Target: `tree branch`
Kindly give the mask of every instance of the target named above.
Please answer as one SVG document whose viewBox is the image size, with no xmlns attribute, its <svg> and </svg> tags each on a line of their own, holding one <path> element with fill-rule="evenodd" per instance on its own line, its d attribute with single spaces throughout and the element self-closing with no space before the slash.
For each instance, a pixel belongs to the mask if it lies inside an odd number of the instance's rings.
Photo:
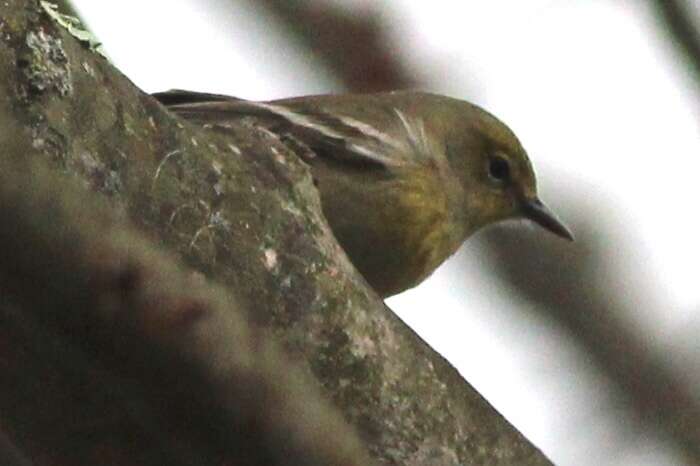
<svg viewBox="0 0 700 466">
<path fill-rule="evenodd" d="M 660 16 L 664 21 L 675 45 L 682 52 L 695 75 L 695 79 L 700 85 L 700 33 L 690 17 L 689 7 L 681 0 L 654 0 L 654 4 Z"/>
<path fill-rule="evenodd" d="M 310 1 L 263 0 L 253 2 L 256 7 L 261 6 L 277 17 L 314 56 L 318 58 L 345 84 L 346 88 L 354 92 L 374 92 L 416 87 L 418 83 L 414 74 L 407 69 L 399 58 L 384 28 L 381 20 L 374 14 L 353 13 L 330 3 Z"/>
<path fill-rule="evenodd" d="M 13 163 L 5 157 L 0 175 L 0 277 L 2 340 L 21 350 L 5 354 L 5 374 L 14 382 L 1 387 L 3 420 L 10 426 L 21 447 L 57 456 L 60 464 L 165 464 L 181 465 L 228 464 L 259 466 L 296 464 L 364 466 L 370 462 L 354 433 L 332 408 L 321 402 L 319 392 L 264 334 L 248 325 L 238 303 L 221 289 L 209 285 L 195 274 L 185 274 L 166 256 L 98 203 L 89 200 L 35 163 Z M 32 388 L 32 381 L 49 379 L 51 383 Z M 37 397 L 27 401 L 27 390 Z"/>
<path fill-rule="evenodd" d="M 201 130 L 178 120 L 45 15 L 34 0 L 7 0 L 0 26 L 0 142 L 2 162 L 45 160 L 102 196 L 120 215 L 131 218 L 145 235 L 158 241 L 204 276 L 222 283 L 255 323 L 280 339 L 356 429 L 378 464 L 442 464 L 534 465 L 551 463 L 485 401 L 457 372 L 388 310 L 354 270 L 332 236 L 320 212 L 319 200 L 306 166 L 273 135 L 246 125 Z M 9 387 L 16 396 L 0 398 L 3 426 L 20 445 L 36 456 L 71 453 L 67 446 L 48 451 L 28 439 L 50 439 L 60 422 L 72 427 L 58 430 L 84 434 L 86 429 L 110 441 L 101 451 L 115 464 L 140 464 L 127 461 L 136 453 L 145 465 L 185 462 L 193 455 L 210 459 L 227 450 L 226 433 L 216 427 L 232 420 L 207 405 L 207 399 L 218 400 L 217 407 L 252 395 L 259 388 L 235 377 L 236 390 L 226 395 L 205 381 L 238 360 L 235 332 L 243 332 L 241 346 L 260 350 L 264 340 L 246 336 L 233 314 L 204 304 L 209 294 L 198 295 L 196 285 L 172 276 L 156 252 L 110 228 L 72 235 L 58 230 L 56 244 L 63 251 L 48 264 L 70 261 L 73 256 L 91 261 L 67 270 L 45 267 L 47 249 L 24 248 L 34 259 L 25 259 L 24 280 L 7 280 L 16 290 L 39 283 L 37 275 L 55 278 L 57 290 L 73 297 L 58 304 L 85 303 L 75 315 L 51 314 L 62 334 L 46 333 L 44 318 L 30 318 L 27 306 L 37 306 L 19 299 L 3 309 L 7 322 L 10 361 L 22 361 L 21 352 L 32 354 L 36 365 L 11 372 L 27 384 Z M 66 419 L 65 411 L 41 418 L 42 387 L 28 382 L 60 372 L 54 388 L 77 419 Z M 274 437 L 276 423 L 288 430 L 304 418 L 304 411 L 290 413 L 281 402 L 275 423 L 253 417 L 249 425 L 233 424 L 232 431 L 252 436 L 246 429 L 260 429 Z M 192 380 L 204 380 L 212 397 L 184 402 L 191 424 L 168 410 L 199 386 Z M 132 350 L 150 354 L 151 345 L 160 373 L 140 368 Z M 34 209 L 31 204 L 22 209 L 58 223 L 60 208 Z M 96 214 L 90 203 L 76 205 L 70 211 L 85 220 Z M 164 419 L 181 419 L 172 432 L 150 421 Z M 151 397 L 129 397 L 138 387 L 152 387 Z M 80 288 L 64 274 L 88 279 L 89 288 Z M 157 292 L 160 281 L 168 285 L 175 298 Z M 125 299 L 137 299 L 127 307 L 142 311 L 118 312 Z M 145 433 L 129 448 L 123 449 L 133 432 Z M 175 375 L 177 368 L 202 378 L 184 376 L 183 386 Z M 139 309 L 141 288 L 151 300 Z M 207 442 L 217 442 L 212 454 L 200 446 Z M 280 388 L 294 375 L 279 373 Z M 85 435 L 68 435 L 74 448 Z M 113 403 L 113 399 L 141 400 L 132 404 Z M 219 314 L 222 327 L 205 317 Z M 153 254 L 153 267 L 139 257 Z M 203 426 L 204 421 L 214 411 L 213 425 Z M 199 299 L 190 300 L 184 290 L 192 290 Z M 94 354 L 105 365 L 94 368 Z M 118 245 L 129 260 L 119 260 Z M 80 394 L 91 394 L 83 407 Z M 38 293 L 35 299 L 54 302 Z M 73 456 L 79 465 L 90 461 Z M 206 324 L 207 332 L 192 330 Z M 21 396 L 30 387 L 33 397 Z M 37 173 L 32 164 L 24 172 Z M 344 445 L 339 438 L 328 445 Z"/>
</svg>

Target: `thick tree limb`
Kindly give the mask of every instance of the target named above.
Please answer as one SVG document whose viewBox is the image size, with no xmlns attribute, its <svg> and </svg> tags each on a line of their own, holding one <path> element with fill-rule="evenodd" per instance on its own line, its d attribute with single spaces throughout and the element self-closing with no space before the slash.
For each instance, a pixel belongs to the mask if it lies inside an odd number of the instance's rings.
<svg viewBox="0 0 700 466">
<path fill-rule="evenodd" d="M 5 351 L 5 376 L 13 375 L 0 389 L 3 420 L 23 448 L 59 464 L 247 465 L 262 466 L 295 464 L 364 466 L 370 462 L 354 433 L 334 410 L 320 402 L 318 391 L 263 333 L 251 327 L 233 298 L 196 275 L 182 273 L 167 256 L 117 220 L 103 206 L 70 189 L 36 163 L 13 163 L 4 157 L 0 177 L 0 277 L 2 340 L 21 350 Z M 32 387 L 31 378 L 51 382 Z"/>
<path fill-rule="evenodd" d="M 520 465 L 550 464 L 547 459 L 499 415 L 458 373 L 389 311 L 351 267 L 320 215 L 319 201 L 306 167 L 272 135 L 244 125 L 206 131 L 181 123 L 49 19 L 35 1 L 7 0 L 0 22 L 0 161 L 26 164 L 43 158 L 107 199 L 115 210 L 135 221 L 143 232 L 183 258 L 190 266 L 227 287 L 237 298 L 237 306 L 251 310 L 249 317 L 278 337 L 322 386 L 380 464 L 457 464 Z M 54 314 L 51 327 L 26 310 L 40 302 L 55 303 L 37 289 L 36 301 L 15 300 L 3 305 L 8 361 L 16 363 L 27 353 L 36 364 L 25 367 L 10 364 L 0 371 L 19 379 L 0 400 L 1 424 L 38 464 L 51 464 L 90 440 L 85 431 L 107 441 L 102 453 L 114 464 L 138 464 L 127 460 L 141 453 L 141 464 L 178 464 L 201 454 L 209 460 L 226 451 L 227 435 L 216 428 L 224 419 L 202 399 L 182 407 L 193 417 L 192 425 L 184 422 L 168 402 L 151 404 L 148 397 L 131 397 L 138 387 L 154 387 L 151 399 L 175 400 L 196 388 L 187 376 L 181 387 L 174 377 L 175 361 L 191 358 L 204 364 L 208 354 L 195 348 L 224 349 L 227 332 L 243 332 L 242 341 L 261 342 L 231 323 L 199 334 L 191 329 L 208 307 L 201 304 L 209 295 L 184 305 L 166 299 L 170 315 L 147 300 L 145 305 L 155 313 L 155 323 L 144 313 L 112 314 L 113 329 L 97 316 L 111 317 L 100 306 L 119 308 L 129 290 L 144 288 L 150 277 L 160 277 L 174 294 L 196 286 L 171 276 L 155 252 L 153 266 L 142 273 L 123 273 L 148 264 L 135 258 L 112 270 L 114 248 L 102 249 L 88 236 L 58 231 L 62 253 L 42 272 L 24 268 L 24 277 L 51 276 L 58 281 L 49 288 L 65 293 L 79 309 L 75 315 Z M 74 290 L 58 270 L 74 254 L 91 260 L 104 271 L 94 274 L 78 265 L 74 272 L 90 286 Z M 145 351 L 152 343 L 163 350 L 154 352 L 155 363 L 174 370 L 161 378 L 140 367 L 131 351 Z M 43 385 L 30 382 L 55 375 L 52 391 L 71 409 L 72 417 L 45 407 Z M 276 425 L 291 427 L 304 416 L 291 416 L 282 403 L 275 423 L 253 417 L 251 429 Z M 230 354 L 192 371 L 204 378 L 236 360 L 236 343 L 231 341 Z M 256 390 L 244 382 L 232 393 L 213 390 L 218 407 Z M 52 435 L 72 439 L 59 450 L 46 451 L 32 439 L 50 439 Z M 180 418 L 173 430 L 161 431 L 153 420 Z M 8 271 L 4 278 L 16 291 L 39 281 L 13 280 Z M 114 297 L 103 302 L 98 288 L 118 284 Z M 71 207 L 88 223 L 94 211 L 88 205 Z M 35 259 L 24 264 L 43 265 L 41 249 L 29 248 Z M 61 217 L 48 206 L 40 211 L 50 222 Z M 94 241 L 107 240 L 106 230 L 93 229 Z M 110 240 L 125 247 L 125 238 L 117 229 Z M 151 254 L 146 246 L 135 243 L 132 253 Z M 213 426 L 204 426 L 205 412 L 214 411 Z M 248 435 L 247 429 L 235 423 L 232 431 Z M 208 441 L 220 446 L 211 451 L 200 447 Z M 294 376 L 280 373 L 280 386 Z M 128 358 L 120 359 L 114 349 L 124 350 Z M 168 451 L 173 436 L 181 440 Z M 92 459 L 73 456 L 77 464 Z M 182 321 L 187 331 L 170 323 Z"/>
</svg>

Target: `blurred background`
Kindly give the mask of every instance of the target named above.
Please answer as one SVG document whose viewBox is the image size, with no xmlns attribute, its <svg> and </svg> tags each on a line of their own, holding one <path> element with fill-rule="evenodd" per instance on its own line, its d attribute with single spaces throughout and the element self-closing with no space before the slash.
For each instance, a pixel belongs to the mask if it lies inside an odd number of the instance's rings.
<svg viewBox="0 0 700 466">
<path fill-rule="evenodd" d="M 147 92 L 176 88 L 223 93 L 251 99 L 270 99 L 312 93 L 418 88 L 473 101 L 498 115 L 517 132 L 538 170 L 542 197 L 573 229 L 578 241 L 570 245 L 522 222 L 494 227 L 479 234 L 422 286 L 389 300 L 389 305 L 473 384 L 494 406 L 558 465 L 700 465 L 700 66 L 700 3 L 696 0 L 470 0 L 366 0 L 122 0 L 118 2 L 77 0 L 72 2 L 118 68 Z"/>
</svg>

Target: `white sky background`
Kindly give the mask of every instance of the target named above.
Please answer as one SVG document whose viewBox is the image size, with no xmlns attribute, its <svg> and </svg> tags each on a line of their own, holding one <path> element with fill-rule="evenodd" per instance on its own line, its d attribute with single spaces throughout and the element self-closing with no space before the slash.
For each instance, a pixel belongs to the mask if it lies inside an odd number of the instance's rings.
<svg viewBox="0 0 700 466">
<path fill-rule="evenodd" d="M 604 239 L 611 253 L 611 264 L 622 276 L 641 271 L 659 286 L 652 298 L 663 303 L 664 314 L 639 316 L 654 343 L 668 349 L 682 334 L 689 354 L 700 350 L 698 340 L 683 333 L 686 328 L 700 328 L 700 287 L 697 282 L 700 259 L 700 181 L 700 99 L 691 77 L 679 67 L 676 53 L 658 32 L 655 17 L 642 0 L 525 0 L 432 1 L 398 0 L 376 2 L 347 2 L 377 9 L 389 23 L 399 51 L 432 90 L 474 100 L 510 124 L 529 151 L 540 176 L 541 195 L 554 210 L 565 201 L 556 192 L 564 187 L 600 212 L 601 219 L 620 227 L 616 234 Z M 657 438 L 635 430 L 628 413 L 621 411 L 604 378 L 586 365 L 586 356 L 552 325 L 524 312 L 514 312 L 512 300 L 480 274 L 479 254 L 467 249 L 461 264 L 449 262 L 422 286 L 390 300 L 390 305 L 552 460 L 561 465 L 682 465 Z M 244 1 L 148 0 L 73 0 L 117 66 L 145 91 L 179 88 L 220 92 L 256 100 L 340 90 L 339 85 L 317 67 L 314 59 Z M 621 277 L 618 285 L 622 291 L 627 285 Z"/>
</svg>

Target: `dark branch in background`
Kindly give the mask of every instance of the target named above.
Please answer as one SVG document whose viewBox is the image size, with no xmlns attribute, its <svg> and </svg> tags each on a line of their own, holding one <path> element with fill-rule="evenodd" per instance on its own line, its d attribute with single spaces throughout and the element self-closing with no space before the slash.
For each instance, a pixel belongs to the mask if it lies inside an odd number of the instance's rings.
<svg viewBox="0 0 700 466">
<path fill-rule="evenodd" d="M 610 237 L 609 233 L 591 230 L 594 224 L 600 229 L 601 222 L 598 214 L 584 215 L 584 209 L 580 207 L 570 215 L 581 219 L 576 228 L 577 242 L 573 247 L 544 239 L 540 234 L 496 228 L 486 232 L 481 238 L 495 264 L 494 272 L 521 296 L 537 305 L 537 310 L 552 318 L 577 340 L 629 402 L 642 426 L 667 438 L 690 464 L 700 464 L 700 405 L 695 388 L 672 367 L 669 356 L 661 354 L 649 344 L 648 339 L 629 316 L 651 311 L 634 307 L 639 304 L 628 301 L 623 290 L 613 289 L 607 276 L 605 253 L 597 246 L 597 238 Z M 652 0 L 666 31 L 685 59 L 696 83 L 700 85 L 700 32 L 687 2 L 680 0 Z M 697 360 L 687 368 L 696 372 Z"/>
<path fill-rule="evenodd" d="M 630 402 L 633 410 L 646 427 L 652 430 L 661 430 L 688 460 L 689 464 L 700 464 L 700 405 L 694 391 L 670 368 L 669 360 L 652 348 L 635 323 L 624 317 L 647 311 L 625 300 L 625 293 L 610 282 L 605 265 L 608 258 L 598 245 L 598 238 L 610 236 L 600 232 L 602 221 L 599 214 L 591 214 L 587 218 L 581 205 L 569 217 L 596 219 L 588 221 L 580 220 L 575 228 L 577 240 L 574 246 L 545 238 L 540 232 L 494 228 L 485 232 L 481 239 L 494 267 L 495 275 L 505 281 L 504 288 L 513 288 L 516 294 L 537 305 L 536 309 L 559 324 L 580 343 L 609 378 Z M 635 280 L 620 278 L 618 286 L 630 285 Z M 595 223 L 597 232 L 591 228 Z"/>
<path fill-rule="evenodd" d="M 253 4 L 257 7 L 262 6 L 277 17 L 308 49 L 314 56 L 322 61 L 344 84 L 350 92 L 373 92 L 416 87 L 417 83 L 413 74 L 404 66 L 386 33 L 384 25 L 377 15 L 354 12 L 323 2 L 303 0 L 299 1 L 277 0 L 256 0 Z"/>
<path fill-rule="evenodd" d="M 682 0 L 654 0 L 653 2 L 656 8 L 667 27 L 668 32 L 671 34 L 673 41 L 683 54 L 695 73 L 695 80 L 700 86 L 700 32 L 697 24 L 693 21 L 690 8 L 686 2 Z"/>
</svg>

